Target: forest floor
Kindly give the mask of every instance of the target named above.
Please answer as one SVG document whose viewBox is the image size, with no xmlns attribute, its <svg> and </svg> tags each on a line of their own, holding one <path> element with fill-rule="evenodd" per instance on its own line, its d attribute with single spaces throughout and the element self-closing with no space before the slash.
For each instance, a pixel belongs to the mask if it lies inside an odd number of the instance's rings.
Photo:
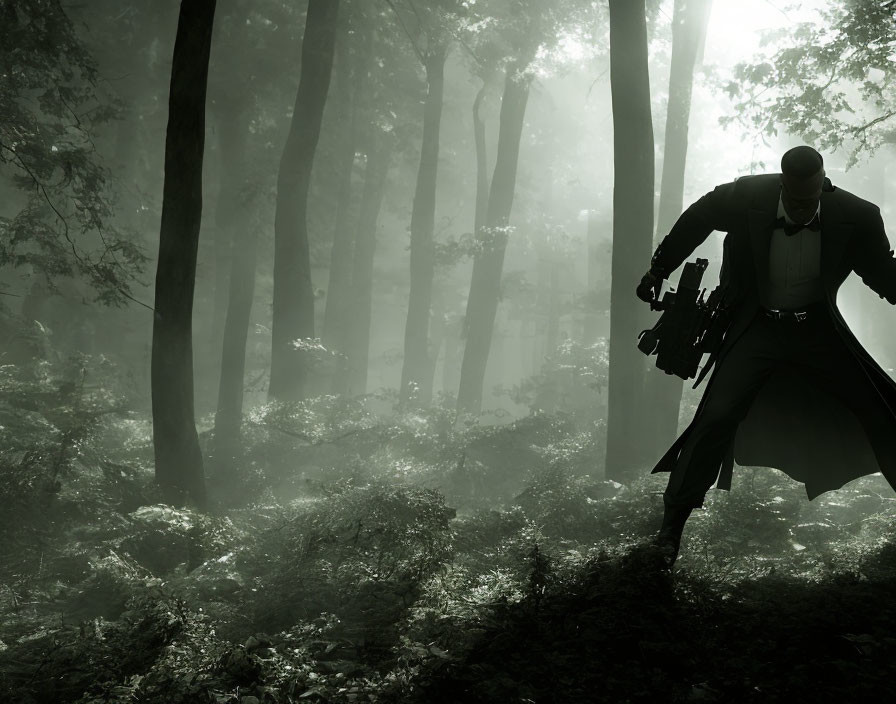
<svg viewBox="0 0 896 704">
<path fill-rule="evenodd" d="M 256 704 L 260 702 L 861 702 L 890 693 L 896 678 L 896 510 L 892 492 L 880 476 L 867 477 L 809 503 L 801 487 L 774 470 L 739 467 L 732 492 L 715 492 L 687 524 L 681 555 L 672 573 L 663 571 L 648 543 L 660 519 L 662 478 L 649 476 L 626 487 L 591 476 L 602 450 L 593 429 L 580 429 L 567 417 L 539 414 L 502 426 L 454 426 L 447 410 L 373 415 L 363 404 L 325 397 L 292 407 L 255 409 L 249 418 L 246 461 L 235 478 L 210 474 L 211 511 L 163 506 L 153 485 L 148 420 L 136 413 L 108 411 L 106 395 L 79 389 L 76 409 L 58 394 L 72 390 L 48 378 L 6 388 L 0 407 L 0 468 L 4 498 L 0 552 L 0 700 L 12 702 L 202 702 Z"/>
</svg>

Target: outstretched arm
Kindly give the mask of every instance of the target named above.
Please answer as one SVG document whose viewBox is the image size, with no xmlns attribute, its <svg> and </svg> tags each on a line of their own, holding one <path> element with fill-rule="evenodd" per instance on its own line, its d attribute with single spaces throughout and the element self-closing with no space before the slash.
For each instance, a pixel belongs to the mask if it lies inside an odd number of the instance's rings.
<svg viewBox="0 0 896 704">
<path fill-rule="evenodd" d="M 853 268 L 866 285 L 891 304 L 896 304 L 896 260 L 887 237 L 879 208 L 874 207 L 858 226 L 861 234 L 857 237 L 853 255 Z"/>
<path fill-rule="evenodd" d="M 736 216 L 736 181 L 718 186 L 687 208 L 657 248 L 651 261 L 651 273 L 665 279 L 686 260 L 699 245 L 703 243 L 713 230 L 730 231 Z"/>
</svg>

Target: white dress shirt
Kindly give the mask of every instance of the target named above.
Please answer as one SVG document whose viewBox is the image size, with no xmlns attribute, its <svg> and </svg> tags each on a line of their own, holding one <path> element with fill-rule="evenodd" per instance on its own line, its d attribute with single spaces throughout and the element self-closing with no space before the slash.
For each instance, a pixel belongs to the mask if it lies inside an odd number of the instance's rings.
<svg viewBox="0 0 896 704">
<path fill-rule="evenodd" d="M 768 283 L 763 302 L 764 306 L 771 309 L 786 310 L 800 310 L 810 304 L 823 299 L 824 293 L 820 277 L 821 249 L 821 233 L 804 228 L 791 236 L 786 235 L 783 228 L 774 228 L 770 241 Z M 795 222 L 786 214 L 782 200 L 779 195 L 778 217 L 784 217 L 787 224 Z M 820 202 L 815 215 L 820 218 Z"/>
</svg>

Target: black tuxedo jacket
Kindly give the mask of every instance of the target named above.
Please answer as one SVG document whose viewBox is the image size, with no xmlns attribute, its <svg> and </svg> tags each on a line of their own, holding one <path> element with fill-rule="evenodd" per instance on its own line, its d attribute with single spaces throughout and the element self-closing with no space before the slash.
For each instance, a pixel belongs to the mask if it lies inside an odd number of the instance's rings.
<svg viewBox="0 0 896 704">
<path fill-rule="evenodd" d="M 739 464 L 776 467 L 805 484 L 810 498 L 864 475 L 882 470 L 870 446 L 876 439 L 867 437 L 854 415 L 825 391 L 808 387 L 805 381 L 788 374 L 773 378 L 762 388 L 738 431 L 721 466 L 720 488 L 730 488 L 731 471 L 735 458 Z M 732 320 L 718 357 L 719 365 L 758 311 L 760 286 L 768 273 L 769 245 L 777 214 L 780 191 L 780 174 L 746 176 L 717 187 L 686 209 L 654 254 L 654 262 L 666 272 L 675 271 L 714 230 L 726 232 L 721 275 L 725 301 L 732 307 Z M 896 305 L 896 264 L 878 207 L 826 181 L 821 197 L 821 275 L 826 299 L 837 331 L 891 410 L 893 433 L 896 433 L 896 384 L 857 341 L 836 306 L 836 294 L 845 279 L 853 271 L 881 297 Z M 652 471 L 671 471 L 693 422 L 664 456 Z M 896 452 L 886 460 L 896 477 Z M 706 392 L 713 386 L 711 375 Z M 695 421 L 703 408 L 700 402 Z"/>
</svg>

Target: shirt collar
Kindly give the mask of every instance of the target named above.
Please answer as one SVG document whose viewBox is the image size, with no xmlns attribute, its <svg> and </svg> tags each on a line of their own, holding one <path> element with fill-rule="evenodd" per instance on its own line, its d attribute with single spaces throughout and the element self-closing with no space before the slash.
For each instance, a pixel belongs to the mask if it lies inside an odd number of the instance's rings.
<svg viewBox="0 0 896 704">
<path fill-rule="evenodd" d="M 795 224 L 795 221 L 792 220 L 786 212 L 784 208 L 781 194 L 779 194 L 779 199 L 778 203 L 777 216 L 778 218 L 783 217 L 785 218 L 785 222 L 791 224 Z M 821 203 L 819 200 L 819 204 L 815 214 L 812 219 L 817 216 L 820 219 L 820 213 Z"/>
</svg>

